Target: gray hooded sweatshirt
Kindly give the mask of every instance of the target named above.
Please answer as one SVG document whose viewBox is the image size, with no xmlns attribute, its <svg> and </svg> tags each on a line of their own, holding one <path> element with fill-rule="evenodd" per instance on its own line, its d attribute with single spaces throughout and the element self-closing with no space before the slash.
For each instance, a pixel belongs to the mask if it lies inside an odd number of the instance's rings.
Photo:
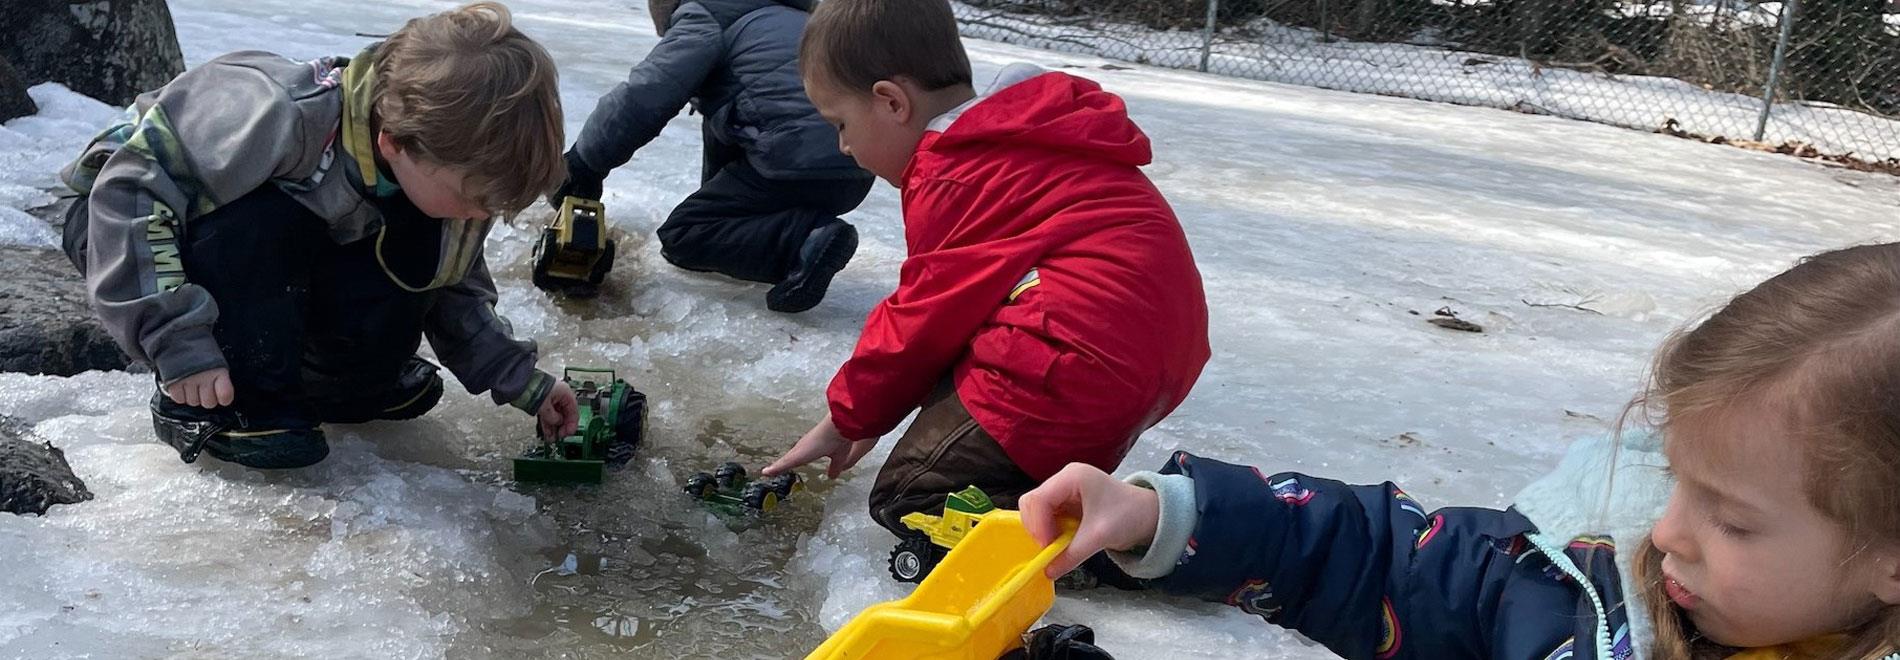
<svg viewBox="0 0 1900 660">
<path fill-rule="evenodd" d="M 66 185 L 87 198 L 69 221 L 87 222 L 87 284 L 95 311 L 121 348 L 136 360 L 152 365 L 165 384 L 227 364 L 212 332 L 219 306 L 207 290 L 186 280 L 179 239 L 196 219 L 265 185 L 276 185 L 326 222 L 330 238 L 338 245 L 376 237 L 383 229 L 383 216 L 366 195 L 396 194 L 394 183 L 383 179 L 375 167 L 367 108 L 375 80 L 370 49 L 355 57 L 297 61 L 258 51 L 231 52 L 190 70 L 162 88 L 143 94 L 61 173 Z M 551 388 L 553 378 L 535 369 L 536 344 L 512 339 L 509 324 L 493 310 L 498 296 L 481 251 L 493 217 L 479 221 L 446 223 L 433 279 L 419 287 L 388 274 L 407 291 L 440 290 L 425 320 L 424 333 L 439 358 L 472 393 L 489 392 L 493 400 L 535 413 Z"/>
</svg>

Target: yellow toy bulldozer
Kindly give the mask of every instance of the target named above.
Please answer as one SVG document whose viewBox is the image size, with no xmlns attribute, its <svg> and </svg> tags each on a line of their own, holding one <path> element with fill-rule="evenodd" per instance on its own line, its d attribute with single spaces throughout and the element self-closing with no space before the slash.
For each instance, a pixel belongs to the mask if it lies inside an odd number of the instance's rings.
<svg viewBox="0 0 1900 660">
<path fill-rule="evenodd" d="M 615 255 L 615 242 L 607 237 L 607 227 L 604 206 L 597 200 L 582 199 L 570 195 L 563 198 L 560 210 L 542 235 L 534 250 L 532 262 L 532 282 L 538 289 L 580 296 L 590 296 L 596 293 L 612 266 Z"/>
</svg>

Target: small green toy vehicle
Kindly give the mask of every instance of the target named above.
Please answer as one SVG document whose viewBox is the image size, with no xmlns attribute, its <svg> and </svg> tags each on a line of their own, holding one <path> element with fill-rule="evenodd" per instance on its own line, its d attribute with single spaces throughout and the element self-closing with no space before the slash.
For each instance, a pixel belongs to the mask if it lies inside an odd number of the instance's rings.
<svg viewBox="0 0 1900 660">
<path fill-rule="evenodd" d="M 514 460 L 514 475 L 517 482 L 598 483 L 603 481 L 606 467 L 624 465 L 642 440 L 646 425 L 646 397 L 607 369 L 567 368 L 562 378 L 576 393 L 580 415 L 576 433 L 567 437 L 541 443 Z"/>
<path fill-rule="evenodd" d="M 746 470 L 736 462 L 728 462 L 719 466 L 713 473 L 698 472 L 688 478 L 683 489 L 689 495 L 728 515 L 759 514 L 770 512 L 783 500 L 804 488 L 797 474 L 790 473 L 748 481 Z"/>
<path fill-rule="evenodd" d="M 608 227 L 603 205 L 598 201 L 569 196 L 564 198 L 560 209 L 535 246 L 532 258 L 532 282 L 539 289 L 583 297 L 594 295 L 614 263 L 616 244 L 607 237 Z"/>
<path fill-rule="evenodd" d="M 900 518 L 902 525 L 925 535 L 908 537 L 900 541 L 889 557 L 890 574 L 896 579 L 903 582 L 918 583 L 928 576 L 942 558 L 964 538 L 978 523 L 983 515 L 996 508 L 986 493 L 973 485 L 947 496 L 941 517 L 916 511 Z"/>
</svg>

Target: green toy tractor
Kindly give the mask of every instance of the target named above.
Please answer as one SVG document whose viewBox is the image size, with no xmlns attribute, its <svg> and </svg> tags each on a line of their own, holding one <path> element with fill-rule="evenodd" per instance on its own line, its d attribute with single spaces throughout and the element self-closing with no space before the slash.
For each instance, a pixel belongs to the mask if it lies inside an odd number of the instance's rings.
<svg viewBox="0 0 1900 660">
<path fill-rule="evenodd" d="M 699 472 L 687 478 L 684 490 L 689 495 L 728 515 L 763 514 L 771 511 L 783 500 L 804 488 L 797 474 L 789 473 L 748 481 L 745 469 L 735 461 L 721 464 L 713 473 Z"/>
<path fill-rule="evenodd" d="M 542 290 L 580 296 L 590 296 L 596 293 L 613 265 L 616 243 L 607 237 L 608 228 L 604 207 L 599 201 L 568 196 L 563 199 L 560 209 L 535 246 L 532 259 L 532 283 Z"/>
<path fill-rule="evenodd" d="M 973 485 L 961 491 L 947 495 L 942 516 L 916 512 L 903 516 L 899 521 L 905 526 L 924 535 L 903 538 L 891 553 L 889 560 L 890 573 L 895 579 L 904 582 L 918 583 L 928 576 L 938 563 L 953 548 L 977 525 L 983 515 L 996 508 L 986 493 Z"/>
<path fill-rule="evenodd" d="M 603 481 L 606 467 L 626 464 L 644 436 L 646 423 L 646 397 L 607 369 L 567 368 L 562 378 L 575 392 L 579 410 L 577 432 L 566 437 L 543 442 L 514 460 L 514 475 L 517 482 L 571 483 L 599 483 Z"/>
</svg>

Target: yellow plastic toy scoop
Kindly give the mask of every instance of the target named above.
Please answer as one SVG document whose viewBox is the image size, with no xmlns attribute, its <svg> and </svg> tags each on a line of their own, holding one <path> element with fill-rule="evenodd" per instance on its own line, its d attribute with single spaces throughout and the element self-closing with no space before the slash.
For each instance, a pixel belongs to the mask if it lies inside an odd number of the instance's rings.
<svg viewBox="0 0 1900 660">
<path fill-rule="evenodd" d="M 1054 599 L 1054 583 L 1043 574 L 1048 564 L 1071 543 L 1075 530 L 1073 521 L 1067 522 L 1060 537 L 1044 548 L 1028 534 L 1017 511 L 998 510 L 988 513 L 907 598 L 868 607 L 813 652 L 806 660 L 883 659 L 946 659 L 993 660 L 1022 644 L 1021 635 L 1047 611 Z"/>
</svg>

